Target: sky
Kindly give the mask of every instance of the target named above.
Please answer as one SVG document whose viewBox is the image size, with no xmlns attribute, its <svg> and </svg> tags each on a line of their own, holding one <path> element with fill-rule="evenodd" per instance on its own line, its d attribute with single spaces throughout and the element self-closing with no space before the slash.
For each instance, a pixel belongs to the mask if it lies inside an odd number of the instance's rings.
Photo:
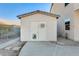
<svg viewBox="0 0 79 59">
<path fill-rule="evenodd" d="M 12 20 L 17 20 L 17 17 L 15 16 L 19 15 L 30 12 L 37 10 L 40 10 L 49 12 L 50 10 L 51 4 L 47 3 L 0 3 L 0 19 L 4 19 L 9 20 L 7 19 Z"/>
</svg>

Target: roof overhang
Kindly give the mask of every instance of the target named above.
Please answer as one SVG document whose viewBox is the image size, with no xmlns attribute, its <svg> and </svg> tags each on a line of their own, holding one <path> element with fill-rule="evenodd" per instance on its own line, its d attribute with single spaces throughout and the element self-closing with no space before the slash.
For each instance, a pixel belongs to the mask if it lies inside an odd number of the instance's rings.
<svg viewBox="0 0 79 59">
<path fill-rule="evenodd" d="M 20 19 L 24 17 L 26 17 L 31 15 L 38 14 L 36 13 L 42 14 L 53 17 L 61 17 L 58 15 L 47 12 L 38 10 L 34 11 L 29 13 L 27 13 L 20 15 L 16 16 Z"/>
</svg>

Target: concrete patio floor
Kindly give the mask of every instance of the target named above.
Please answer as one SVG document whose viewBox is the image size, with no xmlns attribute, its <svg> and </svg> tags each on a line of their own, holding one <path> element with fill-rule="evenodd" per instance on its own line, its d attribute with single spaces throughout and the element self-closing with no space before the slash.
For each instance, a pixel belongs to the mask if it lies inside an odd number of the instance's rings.
<svg viewBox="0 0 79 59">
<path fill-rule="evenodd" d="M 57 44 L 65 46 L 79 46 L 79 42 L 78 42 L 71 40 L 60 37 L 58 37 L 58 39 Z"/>
<path fill-rule="evenodd" d="M 69 42 L 65 41 L 65 42 L 60 40 L 58 43 L 48 42 L 44 42 L 46 41 L 42 42 L 43 41 L 38 42 L 27 42 L 24 46 L 20 52 L 19 56 L 79 56 L 79 43 L 71 41 L 70 42 L 68 41 Z M 68 45 L 62 45 L 65 44 L 64 43 Z M 62 37 L 61 39 L 63 39 Z M 61 44 L 62 42 L 63 44 Z"/>
</svg>

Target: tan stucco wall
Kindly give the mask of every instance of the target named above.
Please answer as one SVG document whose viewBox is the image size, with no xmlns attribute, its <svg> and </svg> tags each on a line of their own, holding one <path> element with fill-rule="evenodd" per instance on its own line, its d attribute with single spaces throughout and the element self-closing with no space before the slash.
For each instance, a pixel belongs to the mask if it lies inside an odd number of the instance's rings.
<svg viewBox="0 0 79 59">
<path fill-rule="evenodd" d="M 32 41 L 32 40 L 30 40 L 30 33 L 29 32 L 30 32 L 30 22 L 43 22 L 44 21 L 44 22 L 47 22 L 47 40 L 46 41 L 57 41 L 57 21 L 55 17 L 50 17 L 50 16 L 42 15 L 42 14 L 35 14 L 27 17 L 25 17 L 21 19 L 21 41 Z M 38 40 L 35 40 L 35 41 L 38 41 Z M 33 41 L 34 41 L 34 40 Z"/>
<path fill-rule="evenodd" d="M 63 29 L 64 25 L 61 24 L 64 24 L 63 19 L 64 6 L 63 3 L 54 3 L 53 7 L 52 8 L 51 13 L 57 14 L 61 16 L 60 17 L 57 21 L 57 33 L 58 31 L 57 35 L 60 36 L 64 34 L 62 34 L 64 31 L 64 27 Z"/>
<path fill-rule="evenodd" d="M 64 14 L 63 13 L 64 17 L 63 15 L 64 19 L 64 20 L 68 18 L 70 19 L 70 30 L 66 33 L 68 33 L 69 40 L 70 39 L 74 40 L 74 20 L 73 15 L 74 17 L 74 13 L 73 10 L 74 12 L 73 8 L 74 10 L 73 4 L 69 4 L 69 5 L 65 7 Z M 64 31 L 66 31 L 65 29 Z"/>
<path fill-rule="evenodd" d="M 60 15 L 61 16 L 57 22 L 58 26 L 57 24 L 58 33 L 61 33 L 58 35 L 65 36 L 65 33 L 69 33 L 68 34 L 69 39 L 71 39 L 75 41 L 79 41 L 79 28 L 78 23 L 79 25 L 79 13 L 78 15 L 79 11 L 79 4 L 77 3 L 71 3 L 65 7 L 64 8 L 64 4 L 62 3 L 55 3 L 53 6 L 51 13 L 55 13 L 56 15 L 56 13 Z M 65 19 L 67 19 L 70 18 L 70 30 L 68 31 L 65 30 L 65 26 L 64 25 Z M 78 10 L 78 11 L 77 12 L 77 10 Z"/>
<path fill-rule="evenodd" d="M 74 39 L 75 41 L 79 41 L 79 9 L 78 11 L 74 11 Z"/>
</svg>

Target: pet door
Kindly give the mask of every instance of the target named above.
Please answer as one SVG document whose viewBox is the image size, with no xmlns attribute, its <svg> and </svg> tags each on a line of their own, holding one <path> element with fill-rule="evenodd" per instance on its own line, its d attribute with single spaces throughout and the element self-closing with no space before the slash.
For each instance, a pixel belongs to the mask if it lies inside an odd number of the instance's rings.
<svg viewBox="0 0 79 59">
<path fill-rule="evenodd" d="M 36 34 L 33 34 L 33 39 L 36 39 Z"/>
</svg>

